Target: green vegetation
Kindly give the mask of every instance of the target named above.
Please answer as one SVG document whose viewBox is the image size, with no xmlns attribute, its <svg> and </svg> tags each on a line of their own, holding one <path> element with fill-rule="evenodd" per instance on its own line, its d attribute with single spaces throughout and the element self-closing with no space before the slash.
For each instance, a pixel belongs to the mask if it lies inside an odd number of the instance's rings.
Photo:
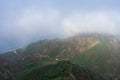
<svg viewBox="0 0 120 80">
<path fill-rule="evenodd" d="M 95 76 L 99 76 L 93 73 L 93 72 L 89 70 L 76 65 L 72 64 L 68 61 L 60 61 L 60 62 L 45 66 L 41 68 L 38 68 L 33 70 L 29 73 L 23 76 L 20 80 L 80 80 L 78 79 L 83 80 L 100 80 Z M 74 75 L 74 79 L 73 77 Z"/>
<path fill-rule="evenodd" d="M 2 67 L 2 70 L 4 67 L 3 73 L 8 70 L 9 71 L 9 70 L 7 67 L 11 67 L 14 71 L 15 72 L 10 72 L 11 73 L 15 75 L 14 78 L 14 80 L 58 80 L 95 80 L 99 79 L 99 76 L 95 74 L 99 74 L 106 77 L 115 76 L 120 74 L 120 67 L 119 69 L 120 63 L 119 59 L 120 57 L 120 40 L 112 36 L 96 35 L 84 35 L 78 36 L 80 35 L 69 38 L 61 40 L 57 39 L 49 40 L 43 40 L 33 43 L 29 45 L 23 49 L 19 49 L 3 54 L 0 55 L 2 58 L 10 62 L 11 63 L 7 63 L 7 64 L 11 64 L 12 62 L 12 67 L 8 65 L 6 66 L 6 62 L 7 61 L 1 61 L 1 67 L 5 62 L 5 66 Z M 1 74 L 0 73 L 0 80 L 4 77 Z"/>
<path fill-rule="evenodd" d="M 99 72 L 104 75 L 110 76 L 115 74 L 118 72 L 115 70 L 119 70 L 119 62 L 116 63 L 116 60 L 119 60 L 119 57 L 116 56 L 120 56 L 120 54 L 118 53 L 116 54 L 114 50 L 114 49 L 111 48 L 111 46 L 109 46 L 109 43 L 105 41 L 104 41 L 100 43 L 94 47 L 84 52 L 77 55 L 72 58 L 71 57 L 71 62 L 75 64 L 78 64 L 88 68 L 94 71 Z"/>
</svg>

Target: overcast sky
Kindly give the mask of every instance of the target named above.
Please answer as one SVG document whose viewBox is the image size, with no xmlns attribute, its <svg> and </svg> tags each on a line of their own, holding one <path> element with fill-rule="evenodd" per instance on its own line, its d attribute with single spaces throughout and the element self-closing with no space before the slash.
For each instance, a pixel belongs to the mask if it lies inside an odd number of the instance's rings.
<svg viewBox="0 0 120 80">
<path fill-rule="evenodd" d="M 119 32 L 120 28 L 120 0 L 0 0 L 0 52 L 2 52 L 10 50 L 16 48 L 21 47 L 31 42 L 31 41 L 35 41 L 41 39 L 49 38 L 62 37 L 70 36 L 79 33 L 94 32 L 105 33 L 116 34 L 120 34 Z"/>
</svg>

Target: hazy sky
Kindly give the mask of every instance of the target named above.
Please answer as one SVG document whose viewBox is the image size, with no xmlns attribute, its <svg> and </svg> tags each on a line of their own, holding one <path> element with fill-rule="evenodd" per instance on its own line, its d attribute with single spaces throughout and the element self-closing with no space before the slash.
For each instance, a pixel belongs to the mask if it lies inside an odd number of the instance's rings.
<svg viewBox="0 0 120 80">
<path fill-rule="evenodd" d="M 120 34 L 119 32 L 120 28 L 120 0 L 0 0 L 0 52 L 6 51 L 9 50 L 23 46 L 31 42 L 36 40 L 48 38 L 63 37 L 70 36 L 78 33 L 89 32 L 109 33 L 112 34 Z"/>
</svg>

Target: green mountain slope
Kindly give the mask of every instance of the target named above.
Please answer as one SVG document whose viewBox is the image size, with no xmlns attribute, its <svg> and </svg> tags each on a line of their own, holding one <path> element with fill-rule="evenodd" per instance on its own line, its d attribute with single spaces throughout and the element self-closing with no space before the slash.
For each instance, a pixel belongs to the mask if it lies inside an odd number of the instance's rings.
<svg viewBox="0 0 120 80">
<path fill-rule="evenodd" d="M 59 61 L 62 61 L 69 60 L 74 64 L 80 65 L 88 69 L 89 69 L 97 74 L 101 74 L 102 76 L 109 77 L 119 76 L 120 74 L 120 67 L 119 69 L 120 63 L 119 59 L 120 57 L 120 39 L 117 37 L 109 35 L 93 34 L 82 34 L 80 35 L 79 35 L 64 39 L 43 40 L 33 43 L 29 45 L 24 48 L 14 50 L 7 53 L 1 54 L 0 55 L 3 58 L 16 65 L 16 73 L 15 77 L 16 79 L 19 75 L 20 76 L 19 78 L 24 75 L 28 73 L 32 78 L 32 71 L 41 67 L 48 65 L 53 64 Z M 63 79 L 63 77 L 59 79 L 59 77 L 58 76 L 58 80 Z M 54 69 L 53 68 L 50 70 L 54 72 Z M 42 71 L 40 69 L 40 75 Z M 81 73 L 77 73 L 76 76 L 77 74 L 79 75 Z M 38 77 L 40 78 L 39 75 Z"/>
<path fill-rule="evenodd" d="M 116 75 L 120 74 L 120 66 L 119 68 L 120 64 L 119 60 L 120 56 L 120 47 L 116 47 L 119 49 L 116 50 L 114 45 L 110 45 L 112 44 L 108 42 L 110 41 L 103 41 L 101 42 L 97 45 L 90 49 L 84 52 L 73 57 L 71 60 L 72 63 L 79 64 L 83 66 L 93 70 L 97 72 L 100 72 L 102 74 L 112 76 L 112 75 Z"/>
<path fill-rule="evenodd" d="M 68 61 L 60 61 L 60 62 L 45 66 L 46 67 L 38 68 L 33 70 L 29 73 L 23 76 L 24 77 L 20 80 L 100 80 L 98 76 L 100 75 L 97 75 L 91 71 L 82 67 L 72 64 Z"/>
<path fill-rule="evenodd" d="M 8 62 L 10 61 L 7 61 L 4 59 L 0 57 L 0 80 L 12 80 L 12 79 L 15 74 L 15 67 L 16 66 L 12 65 L 12 63 Z M 14 66 L 14 70 L 13 68 Z"/>
<path fill-rule="evenodd" d="M 77 37 L 73 38 L 63 39 L 58 40 L 60 39 L 47 40 L 43 40 L 33 43 L 29 45 L 25 48 L 23 49 L 19 49 L 3 54 L 0 55 L 1 56 L 4 58 L 5 58 L 10 61 L 16 65 L 20 65 L 18 66 L 22 69 L 20 70 L 23 71 L 27 68 L 30 67 L 31 69 L 32 65 L 34 65 L 38 63 L 40 63 L 37 65 L 43 65 L 47 63 L 56 61 L 56 59 L 61 60 L 65 59 L 69 60 L 71 58 L 75 55 L 85 51 L 97 44 L 100 41 L 96 38 L 92 37 L 91 38 L 87 37 Z"/>
</svg>

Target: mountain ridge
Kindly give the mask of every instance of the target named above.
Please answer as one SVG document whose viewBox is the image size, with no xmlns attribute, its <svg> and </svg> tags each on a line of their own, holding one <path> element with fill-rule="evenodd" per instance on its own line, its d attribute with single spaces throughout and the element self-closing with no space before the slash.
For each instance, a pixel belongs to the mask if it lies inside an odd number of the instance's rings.
<svg viewBox="0 0 120 80">
<path fill-rule="evenodd" d="M 13 65 L 17 65 L 20 67 L 15 71 L 19 71 L 21 72 L 16 74 L 19 75 L 23 73 L 31 70 L 37 67 L 42 67 L 42 66 L 54 63 L 57 61 L 61 61 L 68 60 L 75 64 L 80 65 L 89 69 L 93 71 L 93 72 L 97 72 L 99 74 L 104 74 L 101 76 L 112 77 L 110 76 L 115 76 L 120 74 L 119 71 L 120 70 L 118 66 L 119 66 L 119 62 L 116 62 L 119 60 L 120 56 L 120 38 L 112 35 L 94 34 L 78 34 L 80 35 L 73 36 L 68 38 L 60 39 L 42 40 L 35 42 L 22 49 L 17 49 L 13 51 L 3 54 L 0 54 L 0 56 L 9 61 L 13 63 L 15 64 Z M 116 67 L 115 68 L 115 69 L 112 68 Z M 107 66 L 108 65 L 110 66 Z"/>
</svg>

